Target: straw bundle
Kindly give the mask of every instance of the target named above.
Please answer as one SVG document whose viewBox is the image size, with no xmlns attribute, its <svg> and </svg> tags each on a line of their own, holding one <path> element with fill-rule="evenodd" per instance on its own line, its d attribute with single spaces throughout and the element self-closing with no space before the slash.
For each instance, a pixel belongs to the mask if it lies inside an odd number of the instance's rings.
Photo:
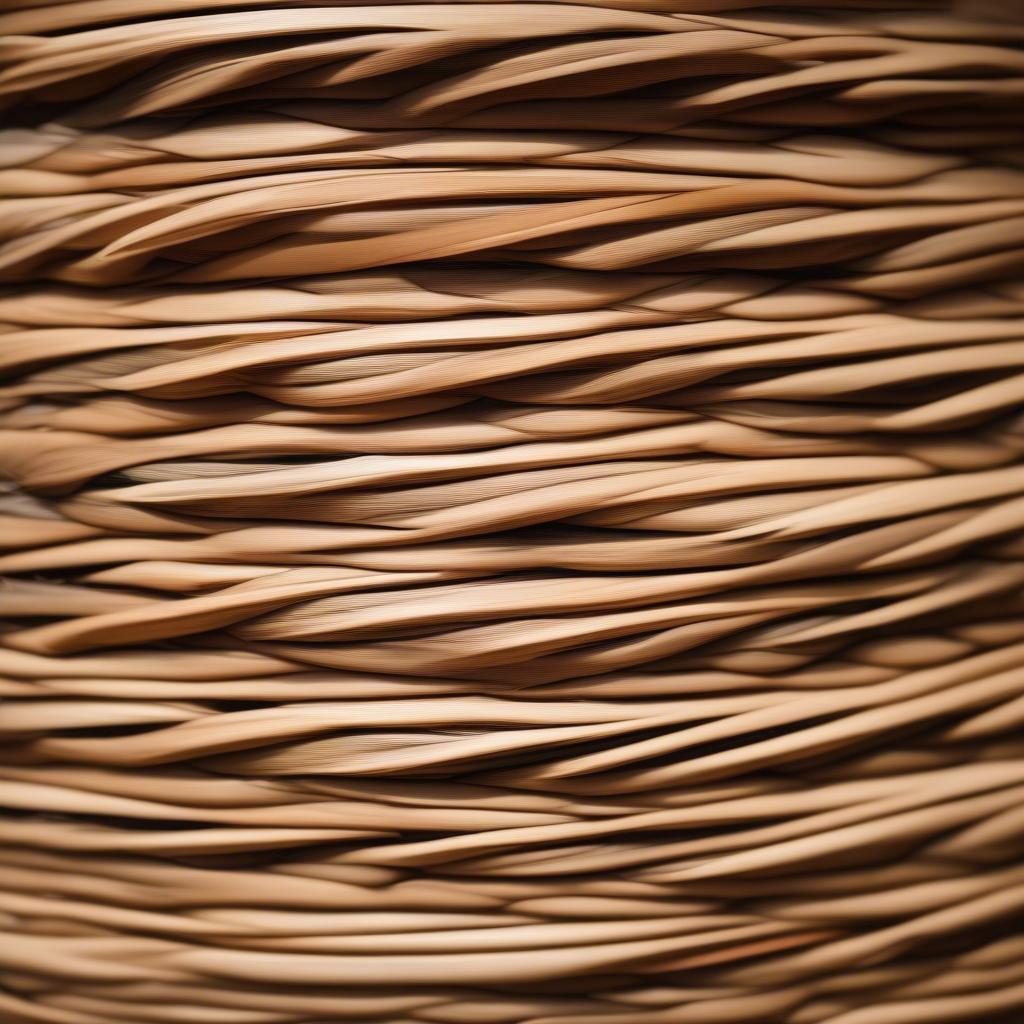
<svg viewBox="0 0 1024 1024">
<path fill-rule="evenodd" d="M 1024 26 L 905 0 L 755 7 L 752 0 L 618 0 L 348 5 L 342 0 L 16 0 L 0 18 L 3 45 L 0 458 L 2 728 L 0 1018 L 15 1024 L 909 1024 L 1018 1021 L 1024 1001 L 1024 813 L 1024 343 Z"/>
</svg>

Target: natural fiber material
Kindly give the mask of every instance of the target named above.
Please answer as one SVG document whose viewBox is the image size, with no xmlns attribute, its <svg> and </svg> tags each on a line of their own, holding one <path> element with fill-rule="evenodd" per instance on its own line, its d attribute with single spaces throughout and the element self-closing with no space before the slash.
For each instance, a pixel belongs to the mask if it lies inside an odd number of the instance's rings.
<svg viewBox="0 0 1024 1024">
<path fill-rule="evenodd" d="M 1 17 L 3 67 L 0 450 L 3 593 L 0 914 L 0 1019 L 11 1024 L 1012 1024 L 1024 1010 L 1024 740 L 1024 103 L 1024 22 L 961 16 L 917 0 L 755 7 L 752 0 L 628 0 L 351 6 L 340 0 L 15 0 Z"/>
</svg>

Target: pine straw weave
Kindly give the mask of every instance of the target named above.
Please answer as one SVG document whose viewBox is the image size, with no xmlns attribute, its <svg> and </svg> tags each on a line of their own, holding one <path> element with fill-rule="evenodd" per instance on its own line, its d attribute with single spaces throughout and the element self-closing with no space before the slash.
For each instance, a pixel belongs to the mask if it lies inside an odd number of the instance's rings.
<svg viewBox="0 0 1024 1024">
<path fill-rule="evenodd" d="M 1024 21 L 971 19 L 917 0 L 849 0 L 847 9 L 736 0 L 633 0 L 349 6 L 341 0 L 15 0 L 0 17 L 3 45 L 0 454 L 2 524 L 3 833 L 0 854 L 0 1020 L 18 1024 L 1012 1024 L 1024 1011 L 1024 649 Z"/>
</svg>

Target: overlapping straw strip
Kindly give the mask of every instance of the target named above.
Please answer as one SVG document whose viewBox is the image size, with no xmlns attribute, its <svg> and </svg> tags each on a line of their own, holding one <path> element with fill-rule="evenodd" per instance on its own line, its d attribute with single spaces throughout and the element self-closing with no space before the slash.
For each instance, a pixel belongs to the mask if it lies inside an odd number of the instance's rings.
<svg viewBox="0 0 1024 1024">
<path fill-rule="evenodd" d="M 281 4 L 270 0 L 16 0 L 1 17 L 3 69 L 0 467 L 11 483 L 2 498 L 3 835 L 0 857 L 0 1018 L 12 1024 L 889 1024 L 1019 1021 L 1024 1003 L 1024 740 L 1024 125 L 1024 23 L 959 16 L 920 0 L 756 7 L 751 0 L 586 0 L 580 3 Z"/>
</svg>

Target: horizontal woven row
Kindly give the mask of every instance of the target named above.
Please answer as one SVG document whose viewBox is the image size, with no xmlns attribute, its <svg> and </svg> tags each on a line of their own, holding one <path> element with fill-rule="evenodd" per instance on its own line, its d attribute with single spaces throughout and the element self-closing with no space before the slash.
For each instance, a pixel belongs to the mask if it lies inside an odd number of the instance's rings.
<svg viewBox="0 0 1024 1024">
<path fill-rule="evenodd" d="M 1015 1024 L 1024 996 L 1024 506 L 1024 21 L 958 15 L 925 0 L 755 6 L 752 0 L 594 0 L 588 3 L 277 4 L 262 0 L 15 0 L 0 16 L 0 373 L 0 734 L 0 1020 L 30 1024 Z"/>
</svg>

